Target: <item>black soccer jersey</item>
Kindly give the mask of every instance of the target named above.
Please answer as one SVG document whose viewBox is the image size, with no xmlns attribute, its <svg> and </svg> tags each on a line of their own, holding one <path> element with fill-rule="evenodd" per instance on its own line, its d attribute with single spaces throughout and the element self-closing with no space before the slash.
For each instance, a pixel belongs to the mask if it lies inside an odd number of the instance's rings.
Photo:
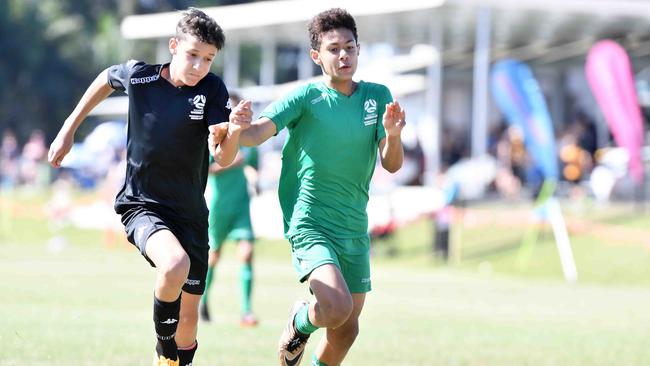
<svg viewBox="0 0 650 366">
<path fill-rule="evenodd" d="M 230 113 L 227 88 L 219 77 L 210 73 L 194 86 L 175 87 L 160 74 L 166 65 L 151 65 L 132 60 L 122 64 L 111 66 L 108 73 L 108 81 L 112 88 L 127 92 L 129 100 L 126 177 L 122 188 L 116 196 L 115 211 L 120 215 L 132 208 L 145 207 L 165 216 L 183 221 L 188 220 L 207 220 L 208 213 L 204 197 L 208 168 L 209 155 L 207 145 L 208 125 L 227 121 Z"/>
</svg>

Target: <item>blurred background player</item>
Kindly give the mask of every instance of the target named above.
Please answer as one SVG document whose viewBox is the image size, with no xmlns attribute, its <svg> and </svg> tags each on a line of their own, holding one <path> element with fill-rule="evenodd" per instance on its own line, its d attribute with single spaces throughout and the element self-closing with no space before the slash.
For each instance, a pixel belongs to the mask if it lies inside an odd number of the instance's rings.
<svg viewBox="0 0 650 366">
<path fill-rule="evenodd" d="M 201 299 L 200 310 L 201 320 L 210 321 L 209 300 L 209 291 L 213 282 L 217 264 L 219 260 L 223 243 L 227 240 L 237 241 L 238 249 L 238 257 L 241 262 L 240 277 L 241 299 L 241 314 L 240 325 L 244 327 L 256 326 L 258 322 L 252 311 L 251 298 L 253 283 L 253 270 L 252 265 L 254 241 L 254 235 L 251 223 L 249 185 L 247 177 L 254 179 L 257 167 L 257 149 L 244 147 L 240 150 L 232 164 L 226 167 L 222 167 L 211 159 L 206 195 L 209 211 L 209 238 L 210 248 L 206 281 L 206 289 Z M 231 105 L 237 105 L 241 99 L 235 94 L 230 94 Z"/>
</svg>

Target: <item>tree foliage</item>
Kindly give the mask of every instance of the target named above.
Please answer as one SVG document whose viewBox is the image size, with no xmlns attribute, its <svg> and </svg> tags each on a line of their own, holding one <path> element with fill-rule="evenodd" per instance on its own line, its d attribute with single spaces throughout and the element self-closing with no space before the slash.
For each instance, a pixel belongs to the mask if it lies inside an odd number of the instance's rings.
<svg viewBox="0 0 650 366">
<path fill-rule="evenodd" d="M 123 40 L 119 28 L 121 20 L 127 15 L 184 9 L 190 6 L 202 7 L 206 6 L 229 5 L 246 2 L 242 0 L 0 0 L 0 46 L 3 52 L 0 62 L 0 81 L 2 88 L 0 95 L 0 133 L 8 128 L 13 129 L 22 143 L 33 129 L 42 129 L 51 141 L 87 87 L 99 72 L 110 65 L 134 58 L 148 59 L 144 54 L 148 54 L 152 60 L 155 53 L 155 45 L 134 43 Z"/>
<path fill-rule="evenodd" d="M 108 0 L 61 1 L 57 0 L 7 0 L 0 2 L 0 46 L 4 51 L 0 63 L 0 81 L 3 86 L 0 96 L 0 131 L 10 127 L 16 132 L 20 140 L 24 140 L 33 129 L 41 128 L 51 139 L 88 84 L 100 69 L 122 58 L 122 51 L 119 24 L 120 9 L 129 10 L 122 5 L 128 1 Z"/>
</svg>

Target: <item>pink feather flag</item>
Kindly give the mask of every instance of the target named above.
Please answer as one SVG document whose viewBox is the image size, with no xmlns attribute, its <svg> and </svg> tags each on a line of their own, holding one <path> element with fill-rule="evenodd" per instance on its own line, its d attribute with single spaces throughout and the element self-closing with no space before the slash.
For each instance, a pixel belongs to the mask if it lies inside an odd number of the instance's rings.
<svg viewBox="0 0 650 366">
<path fill-rule="evenodd" d="M 643 122 L 634 82 L 630 60 L 625 50 L 616 42 L 609 40 L 604 40 L 596 43 L 589 51 L 586 62 L 586 76 L 591 89 L 602 111 L 617 144 L 627 150 L 630 158 L 629 167 L 631 176 L 638 185 L 643 181 L 643 169 L 641 157 L 641 149 L 643 142 Z"/>
</svg>

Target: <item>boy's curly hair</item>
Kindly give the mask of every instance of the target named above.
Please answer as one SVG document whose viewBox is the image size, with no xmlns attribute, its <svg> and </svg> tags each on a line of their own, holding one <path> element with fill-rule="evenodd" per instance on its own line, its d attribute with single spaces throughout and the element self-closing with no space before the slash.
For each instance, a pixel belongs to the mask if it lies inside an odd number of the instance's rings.
<svg viewBox="0 0 650 366">
<path fill-rule="evenodd" d="M 308 27 L 311 43 L 311 49 L 319 51 L 322 39 L 322 34 L 334 29 L 343 28 L 350 30 L 353 34 L 355 42 L 358 40 L 356 25 L 354 18 L 345 10 L 340 8 L 332 8 L 316 15 L 309 23 Z"/>
<path fill-rule="evenodd" d="M 217 24 L 215 20 L 197 8 L 190 7 L 182 13 L 183 17 L 179 21 L 176 27 L 176 38 L 183 39 L 187 35 L 191 35 L 195 37 L 201 42 L 213 45 L 219 50 L 223 48 L 225 41 L 225 36 L 221 27 Z"/>
</svg>

